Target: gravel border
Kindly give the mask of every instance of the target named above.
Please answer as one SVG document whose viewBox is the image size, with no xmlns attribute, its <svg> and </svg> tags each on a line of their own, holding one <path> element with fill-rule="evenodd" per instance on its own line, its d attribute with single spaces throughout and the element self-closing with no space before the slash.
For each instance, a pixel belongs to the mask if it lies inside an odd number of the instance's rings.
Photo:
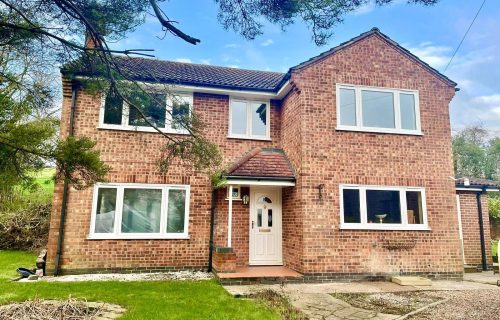
<svg viewBox="0 0 500 320">
<path fill-rule="evenodd" d="M 35 282 L 39 281 L 54 282 L 68 282 L 91 281 L 152 281 L 177 280 L 180 281 L 195 281 L 210 280 L 214 278 L 213 274 L 201 271 L 182 270 L 184 271 L 152 273 L 130 273 L 122 274 L 118 273 L 96 274 L 67 275 L 55 277 L 51 276 L 42 277 L 38 280 L 29 280 L 25 278 L 18 281 L 20 282 Z"/>
</svg>

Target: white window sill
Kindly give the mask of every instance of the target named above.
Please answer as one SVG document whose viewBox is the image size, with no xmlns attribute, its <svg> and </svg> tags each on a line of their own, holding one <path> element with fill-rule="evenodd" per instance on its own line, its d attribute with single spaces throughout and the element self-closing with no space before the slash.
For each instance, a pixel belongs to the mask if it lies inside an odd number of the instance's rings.
<svg viewBox="0 0 500 320">
<path fill-rule="evenodd" d="M 243 136 L 234 136 L 228 135 L 227 138 L 230 139 L 234 139 L 251 140 L 268 141 L 272 141 L 271 138 L 265 137 L 261 137 Z"/>
<path fill-rule="evenodd" d="M 152 235 L 143 234 L 137 235 L 121 235 L 99 234 L 92 234 L 87 237 L 87 240 L 186 240 L 191 239 L 189 235 L 159 235 L 152 234 Z"/>
<path fill-rule="evenodd" d="M 397 225 L 391 224 L 393 225 L 387 224 L 373 223 L 371 224 L 341 224 L 340 227 L 341 230 L 385 230 L 408 231 L 431 231 L 430 227 L 426 225 Z"/>
<path fill-rule="evenodd" d="M 133 126 L 127 127 L 115 125 L 104 125 L 102 124 L 98 126 L 98 129 L 105 130 L 116 130 L 121 131 L 138 132 L 142 132 L 157 133 L 159 132 L 155 129 L 151 127 L 131 127 Z M 164 133 L 171 134 L 187 135 L 190 133 L 186 130 L 176 130 L 164 129 L 160 129 L 160 131 Z"/>
<path fill-rule="evenodd" d="M 355 127 L 341 126 L 337 126 L 336 130 L 339 131 L 348 131 L 359 132 L 376 133 L 393 134 L 406 135 L 423 136 L 423 133 L 421 131 L 399 130 L 395 129 L 375 128 L 363 128 Z"/>
<path fill-rule="evenodd" d="M 242 201 L 242 199 L 240 198 L 233 198 L 232 201 Z M 225 198 L 226 201 L 229 201 L 229 198 Z"/>
</svg>

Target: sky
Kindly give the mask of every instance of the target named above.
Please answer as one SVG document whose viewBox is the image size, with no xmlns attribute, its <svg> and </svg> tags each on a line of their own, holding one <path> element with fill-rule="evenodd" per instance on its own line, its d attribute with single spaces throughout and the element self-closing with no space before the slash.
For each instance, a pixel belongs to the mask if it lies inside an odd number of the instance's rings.
<svg viewBox="0 0 500 320">
<path fill-rule="evenodd" d="M 191 36 L 201 39 L 201 43 L 195 46 L 169 34 L 165 36 L 157 20 L 147 15 L 146 22 L 125 38 L 111 45 L 117 49 L 146 48 L 155 50 L 153 54 L 159 59 L 251 69 L 285 72 L 291 67 L 375 27 L 441 72 L 447 65 L 479 8 L 483 0 L 442 0 L 435 6 L 408 5 L 404 0 L 395 0 L 393 4 L 382 7 L 369 4 L 346 16 L 343 23 L 335 27 L 333 36 L 325 46 L 317 47 L 311 38 L 311 32 L 303 22 L 298 21 L 283 31 L 279 26 L 264 22 L 264 34 L 250 41 L 231 30 L 225 30 L 217 19 L 217 6 L 214 0 L 170 0 L 160 5 L 170 19 L 179 22 L 176 26 Z M 460 88 L 450 105 L 451 121 L 454 132 L 468 125 L 483 124 L 495 137 L 500 135 L 500 0 L 486 0 L 485 5 L 450 65 L 444 74 L 456 82 Z"/>
</svg>

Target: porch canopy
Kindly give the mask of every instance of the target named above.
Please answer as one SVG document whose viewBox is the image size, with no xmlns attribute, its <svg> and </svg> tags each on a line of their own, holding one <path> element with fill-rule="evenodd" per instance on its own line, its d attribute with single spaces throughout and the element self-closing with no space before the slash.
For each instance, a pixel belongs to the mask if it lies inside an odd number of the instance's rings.
<svg viewBox="0 0 500 320">
<path fill-rule="evenodd" d="M 274 148 L 262 148 L 258 147 L 251 150 L 244 155 L 229 167 L 226 177 L 228 188 L 228 242 L 227 246 L 231 248 L 232 226 L 233 187 L 237 185 L 262 186 L 295 186 L 295 182 L 296 178 L 294 169 L 285 153 L 282 149 Z"/>
</svg>

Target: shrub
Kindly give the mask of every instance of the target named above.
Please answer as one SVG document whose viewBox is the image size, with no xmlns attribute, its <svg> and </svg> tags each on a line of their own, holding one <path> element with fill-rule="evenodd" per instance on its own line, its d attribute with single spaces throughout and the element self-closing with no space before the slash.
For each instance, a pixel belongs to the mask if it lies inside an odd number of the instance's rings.
<svg viewBox="0 0 500 320">
<path fill-rule="evenodd" d="M 494 197 L 490 196 L 488 199 L 488 204 L 489 214 L 493 219 L 500 220 L 500 197 Z"/>
<path fill-rule="evenodd" d="M 47 243 L 48 239 L 49 223 L 51 207 L 51 203 L 28 203 L 25 208 L 21 208 L 14 210 L 0 212 L 0 244 L 0 249 L 35 250 L 45 247 Z"/>
</svg>

